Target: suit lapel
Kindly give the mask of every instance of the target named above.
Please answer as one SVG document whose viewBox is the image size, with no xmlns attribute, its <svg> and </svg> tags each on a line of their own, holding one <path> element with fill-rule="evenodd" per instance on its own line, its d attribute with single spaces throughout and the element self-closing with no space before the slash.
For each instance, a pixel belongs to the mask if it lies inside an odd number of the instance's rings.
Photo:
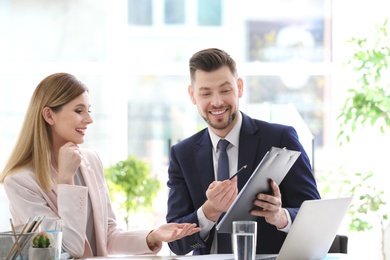
<svg viewBox="0 0 390 260">
<path fill-rule="evenodd" d="M 208 131 L 207 129 L 202 136 L 196 144 L 194 148 L 194 161 L 195 159 L 194 165 L 198 170 L 200 181 L 203 190 L 206 191 L 211 183 L 215 180 L 215 177 L 213 163 L 212 147 Z"/>
<path fill-rule="evenodd" d="M 238 185 L 239 191 L 243 187 L 257 166 L 258 165 L 257 158 L 258 151 L 260 144 L 260 140 L 259 129 L 255 123 L 249 117 L 242 113 L 243 119 L 240 133 L 239 142 L 239 150 L 238 167 L 245 165 L 247 165 L 247 169 L 243 173 L 239 175 L 238 180 Z"/>
</svg>

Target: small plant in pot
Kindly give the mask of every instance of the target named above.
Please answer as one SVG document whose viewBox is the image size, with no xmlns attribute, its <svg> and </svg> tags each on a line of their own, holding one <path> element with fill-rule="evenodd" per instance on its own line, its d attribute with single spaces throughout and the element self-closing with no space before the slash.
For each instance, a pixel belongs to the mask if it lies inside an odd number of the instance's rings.
<svg viewBox="0 0 390 260">
<path fill-rule="evenodd" d="M 32 244 L 30 248 L 29 249 L 29 259 L 32 260 L 51 260 L 55 259 L 56 249 L 52 247 L 52 238 L 45 232 L 40 232 L 38 233 L 32 237 Z"/>
</svg>

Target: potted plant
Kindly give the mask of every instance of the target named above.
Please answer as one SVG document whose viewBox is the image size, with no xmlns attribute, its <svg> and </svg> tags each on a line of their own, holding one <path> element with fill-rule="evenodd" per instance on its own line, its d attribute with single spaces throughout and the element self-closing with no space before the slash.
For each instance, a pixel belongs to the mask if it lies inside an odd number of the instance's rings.
<svg viewBox="0 0 390 260">
<path fill-rule="evenodd" d="M 132 213 L 134 214 L 142 211 L 146 213 L 152 210 L 153 203 L 162 185 L 159 179 L 155 175 L 151 175 L 149 164 L 133 156 L 129 156 L 126 160 L 120 161 L 113 165 L 105 169 L 105 176 L 110 193 L 114 203 L 119 204 L 124 213 L 124 219 L 128 230 L 129 229 L 130 217 Z M 144 215 L 142 219 L 146 219 Z"/>
<path fill-rule="evenodd" d="M 32 237 L 32 244 L 30 248 L 29 249 L 29 259 L 32 260 L 51 260 L 55 259 L 56 253 L 56 248 L 52 247 L 52 238 L 45 232 L 40 232 L 38 233 Z"/>
</svg>

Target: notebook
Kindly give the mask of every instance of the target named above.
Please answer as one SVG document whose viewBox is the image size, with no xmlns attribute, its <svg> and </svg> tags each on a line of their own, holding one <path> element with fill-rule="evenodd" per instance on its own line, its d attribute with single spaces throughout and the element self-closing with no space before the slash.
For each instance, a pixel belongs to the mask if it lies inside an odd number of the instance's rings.
<svg viewBox="0 0 390 260">
<path fill-rule="evenodd" d="M 324 259 L 328 252 L 352 201 L 352 197 L 344 197 L 344 198 L 309 200 L 303 202 L 283 244 L 278 255 L 257 255 L 256 260 L 274 259 L 281 260 L 308 259 Z"/>
<path fill-rule="evenodd" d="M 258 193 L 265 193 L 270 194 L 271 190 L 269 182 L 271 178 L 279 185 L 286 175 L 301 153 L 298 151 L 294 151 L 283 148 L 272 147 L 266 154 L 256 168 L 224 216 L 217 224 L 216 228 L 219 233 L 232 233 L 232 222 L 238 220 L 255 220 L 257 217 L 250 214 L 249 211 L 254 208 L 253 201 Z"/>
</svg>

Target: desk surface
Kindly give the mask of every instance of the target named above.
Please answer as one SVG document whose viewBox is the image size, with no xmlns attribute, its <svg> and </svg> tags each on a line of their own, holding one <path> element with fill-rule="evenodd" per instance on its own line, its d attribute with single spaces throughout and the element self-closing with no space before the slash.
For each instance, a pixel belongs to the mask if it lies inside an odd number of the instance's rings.
<svg viewBox="0 0 390 260">
<path fill-rule="evenodd" d="M 223 260 L 234 260 L 234 258 L 233 254 L 212 254 L 210 255 L 203 255 L 195 256 L 191 255 L 181 256 L 157 256 L 150 255 L 130 256 L 121 256 L 101 257 L 97 257 L 84 259 L 84 260 L 101 259 L 99 260 L 117 259 L 126 260 L 124 259 L 132 260 L 136 259 L 140 260 L 151 259 L 159 260 L 157 259 L 164 260 L 179 260 L 183 259 L 184 260 L 193 259 L 206 260 L 204 259 Z M 349 259 L 347 254 L 335 254 L 331 253 L 333 254 L 328 254 L 326 258 L 322 259 L 325 260 L 345 260 Z"/>
</svg>

